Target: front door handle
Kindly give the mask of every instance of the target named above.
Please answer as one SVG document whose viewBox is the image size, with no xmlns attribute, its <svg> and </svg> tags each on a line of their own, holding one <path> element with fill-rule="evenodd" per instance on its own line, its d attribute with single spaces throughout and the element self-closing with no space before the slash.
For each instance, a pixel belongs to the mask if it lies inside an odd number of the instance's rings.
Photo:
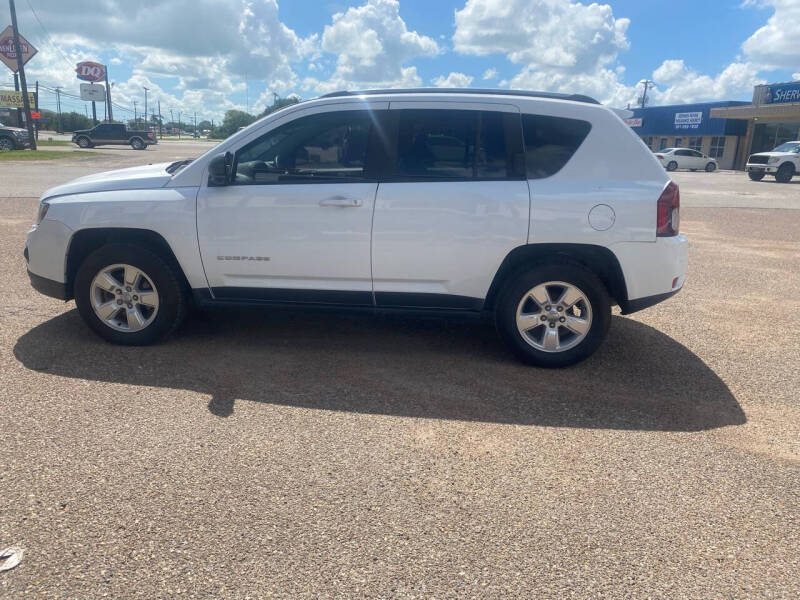
<svg viewBox="0 0 800 600">
<path fill-rule="evenodd" d="M 347 207 L 357 207 L 362 206 L 362 200 L 338 195 L 323 199 L 319 203 L 320 206 Z"/>
</svg>

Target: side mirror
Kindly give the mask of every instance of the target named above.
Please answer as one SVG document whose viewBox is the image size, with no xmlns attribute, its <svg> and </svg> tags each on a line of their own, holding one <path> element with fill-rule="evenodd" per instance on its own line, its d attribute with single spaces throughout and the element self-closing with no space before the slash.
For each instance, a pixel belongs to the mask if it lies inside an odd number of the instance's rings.
<svg viewBox="0 0 800 600">
<path fill-rule="evenodd" d="M 209 187 L 224 186 L 228 185 L 231 181 L 233 156 L 231 152 L 217 154 L 209 163 L 208 169 L 209 175 L 208 183 Z"/>
</svg>

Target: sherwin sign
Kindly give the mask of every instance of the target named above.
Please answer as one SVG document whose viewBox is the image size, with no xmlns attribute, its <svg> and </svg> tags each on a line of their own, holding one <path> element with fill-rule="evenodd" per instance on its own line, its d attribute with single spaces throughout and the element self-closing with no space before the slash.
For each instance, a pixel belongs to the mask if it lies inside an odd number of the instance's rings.
<svg viewBox="0 0 800 600">
<path fill-rule="evenodd" d="M 702 121 L 702 112 L 698 111 L 699 112 L 693 112 L 675 113 L 674 123 L 675 129 L 698 129 Z"/>
<path fill-rule="evenodd" d="M 783 103 L 800 102 L 800 82 L 792 82 L 794 83 L 778 84 L 767 86 L 763 93 L 763 103 Z"/>
</svg>

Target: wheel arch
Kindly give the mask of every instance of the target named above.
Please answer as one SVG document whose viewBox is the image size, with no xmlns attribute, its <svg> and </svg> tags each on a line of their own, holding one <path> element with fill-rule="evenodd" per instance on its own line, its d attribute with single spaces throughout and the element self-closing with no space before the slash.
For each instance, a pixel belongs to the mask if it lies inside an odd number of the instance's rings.
<svg viewBox="0 0 800 600">
<path fill-rule="evenodd" d="M 541 264 L 556 262 L 566 262 L 582 266 L 596 275 L 604 285 L 613 303 L 622 305 L 628 301 L 627 289 L 621 266 L 615 254 L 606 247 L 588 244 L 560 244 L 548 243 L 538 244 L 534 243 L 517 247 L 508 254 L 501 264 L 490 286 L 484 305 L 485 309 L 492 310 L 504 283 L 520 271 Z"/>
<path fill-rule="evenodd" d="M 180 279 L 186 290 L 190 290 L 190 285 L 182 267 L 169 244 L 163 236 L 152 230 L 136 228 L 87 228 L 76 231 L 73 235 L 68 244 L 65 268 L 67 294 L 71 297 L 76 274 L 80 266 L 87 256 L 102 246 L 113 243 L 134 244 L 142 245 L 155 252 L 177 270 Z"/>
</svg>

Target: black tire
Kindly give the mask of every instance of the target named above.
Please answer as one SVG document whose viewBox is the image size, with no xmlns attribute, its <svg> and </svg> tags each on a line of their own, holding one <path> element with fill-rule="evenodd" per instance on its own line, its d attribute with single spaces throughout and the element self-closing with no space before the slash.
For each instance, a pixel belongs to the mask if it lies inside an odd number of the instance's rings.
<svg viewBox="0 0 800 600">
<path fill-rule="evenodd" d="M 776 181 L 780 183 L 786 183 L 790 182 L 793 176 L 795 171 L 794 166 L 790 163 L 783 163 L 779 168 L 775 175 Z"/>
<path fill-rule="evenodd" d="M 595 352 L 605 338 L 611 323 L 611 310 L 610 301 L 605 286 L 593 273 L 577 265 L 566 263 L 560 264 L 553 263 L 536 266 L 526 271 L 520 271 L 508 279 L 499 296 L 495 309 L 495 317 L 497 328 L 501 336 L 521 362 L 541 367 L 554 368 L 567 367 L 585 359 Z M 517 308 L 531 289 L 545 282 L 562 282 L 575 286 L 581 290 L 588 300 L 591 310 L 592 318 L 589 330 L 583 339 L 576 345 L 563 351 L 549 352 L 536 348 L 524 338 L 517 327 Z"/>
<path fill-rule="evenodd" d="M 715 171 L 717 167 L 715 163 L 711 162 L 709 162 L 705 167 L 705 171 L 710 173 Z"/>
<path fill-rule="evenodd" d="M 144 150 L 146 149 L 146 145 L 142 139 L 137 137 L 133 138 L 132 138 L 130 142 L 131 146 L 134 150 Z"/>
<path fill-rule="evenodd" d="M 670 161 L 667 166 L 667 171 L 673 171 L 677 170 L 678 166 L 677 162 L 675 161 Z"/>
<path fill-rule="evenodd" d="M 80 136 L 76 141 L 77 145 L 81 148 L 89 148 L 93 145 L 92 144 L 89 138 L 84 136 Z"/>
<path fill-rule="evenodd" d="M 762 172 L 753 171 L 749 171 L 748 174 L 749 178 L 753 181 L 760 181 L 764 178 L 765 174 Z"/>
<path fill-rule="evenodd" d="M 7 136 L 0 136 L 0 152 L 16 150 L 16 145 L 15 141 L 11 138 Z"/>
<path fill-rule="evenodd" d="M 147 345 L 157 343 L 170 334 L 180 325 L 186 313 L 188 301 L 178 270 L 160 256 L 145 247 L 131 244 L 108 244 L 91 253 L 80 266 L 76 275 L 74 285 L 74 295 L 78 310 L 84 320 L 99 336 L 112 343 L 123 345 Z M 91 284 L 96 275 L 104 268 L 115 264 L 127 264 L 139 269 L 151 279 L 157 291 L 158 299 L 158 310 L 152 322 L 142 329 L 134 332 L 119 331 L 106 324 L 96 315 L 91 302 Z"/>
</svg>

